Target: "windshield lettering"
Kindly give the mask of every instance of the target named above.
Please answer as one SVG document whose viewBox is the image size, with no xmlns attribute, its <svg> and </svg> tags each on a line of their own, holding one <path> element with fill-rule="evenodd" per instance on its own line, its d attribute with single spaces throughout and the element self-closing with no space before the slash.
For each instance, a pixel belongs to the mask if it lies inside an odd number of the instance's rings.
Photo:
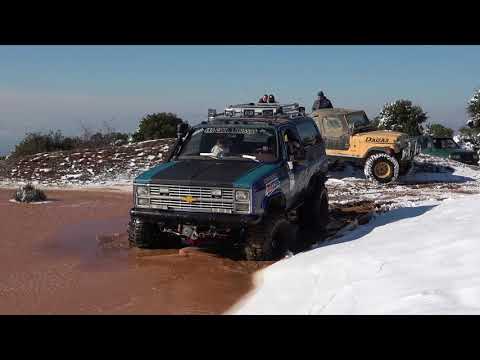
<svg viewBox="0 0 480 360">
<path fill-rule="evenodd" d="M 242 160 L 268 162 L 276 161 L 278 157 L 278 150 L 277 137 L 275 129 L 269 127 L 259 128 L 236 126 L 238 127 L 207 127 L 198 129 L 191 134 L 182 146 L 178 158 L 181 159 L 192 157 L 201 157 L 205 159 L 221 159 Z"/>
</svg>

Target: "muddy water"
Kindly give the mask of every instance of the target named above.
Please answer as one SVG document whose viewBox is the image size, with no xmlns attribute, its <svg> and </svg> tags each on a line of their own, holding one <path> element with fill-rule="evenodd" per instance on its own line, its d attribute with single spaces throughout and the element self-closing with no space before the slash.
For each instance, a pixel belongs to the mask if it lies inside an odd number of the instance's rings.
<svg viewBox="0 0 480 360">
<path fill-rule="evenodd" d="M 39 205 L 17 204 L 9 202 L 11 191 L 0 190 L 0 286 L 0 314 L 220 314 L 226 312 L 253 289 L 252 278 L 255 272 L 272 263 L 266 262 L 237 261 L 192 248 L 177 250 L 142 250 L 129 248 L 126 231 L 132 195 L 127 193 L 82 191 L 48 191 L 47 196 L 55 201 Z M 332 208 L 331 221 L 331 232 L 335 232 L 369 210 L 373 204 L 343 205 L 342 209 Z"/>
<path fill-rule="evenodd" d="M 235 261 L 193 249 L 171 250 L 145 250 L 129 249 L 126 231 L 128 209 L 131 201 L 131 194 L 56 191 L 49 194 L 58 201 L 42 205 L 23 205 L 8 203 L 10 193 L 0 190 L 0 216 L 4 221 L 0 230 L 0 314 L 219 314 L 225 312 L 252 289 L 252 274 L 270 263 Z"/>
</svg>

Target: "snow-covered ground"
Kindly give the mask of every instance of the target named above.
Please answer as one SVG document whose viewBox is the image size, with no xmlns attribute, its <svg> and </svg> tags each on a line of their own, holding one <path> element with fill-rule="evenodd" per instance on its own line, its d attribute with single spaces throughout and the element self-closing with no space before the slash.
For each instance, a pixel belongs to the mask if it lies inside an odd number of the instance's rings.
<svg viewBox="0 0 480 360">
<path fill-rule="evenodd" d="M 380 186 L 366 180 L 362 169 L 348 166 L 341 171 L 330 171 L 327 185 L 331 204 L 339 204 L 363 201 L 373 201 L 385 209 L 390 209 L 413 205 L 420 201 L 433 200 L 443 200 L 449 198 L 455 198 L 462 195 L 480 193 L 480 167 L 467 165 L 454 161 L 426 155 L 418 155 L 415 161 L 415 166 L 409 174 L 400 177 L 397 183 Z"/>
<path fill-rule="evenodd" d="M 480 227 L 477 226 L 480 212 L 480 195 L 464 195 L 460 198 L 441 201 L 432 200 L 419 202 L 412 207 L 398 208 L 377 216 L 368 224 L 361 226 L 342 237 L 276 263 L 256 274 L 256 288 L 250 296 L 230 311 L 234 314 L 480 314 Z"/>
</svg>

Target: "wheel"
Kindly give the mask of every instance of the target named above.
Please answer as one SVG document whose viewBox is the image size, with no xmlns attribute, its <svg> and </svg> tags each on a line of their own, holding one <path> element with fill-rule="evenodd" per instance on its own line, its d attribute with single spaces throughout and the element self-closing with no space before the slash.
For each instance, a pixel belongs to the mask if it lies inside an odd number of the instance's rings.
<svg viewBox="0 0 480 360">
<path fill-rule="evenodd" d="M 146 248 L 151 248 L 159 232 L 157 224 L 145 222 L 144 220 L 136 218 L 132 218 L 129 224 L 128 235 L 129 243 L 131 247 Z"/>
<path fill-rule="evenodd" d="M 296 226 L 292 224 L 282 215 L 274 213 L 266 216 L 264 220 L 260 224 L 252 226 L 247 230 L 244 248 L 244 255 L 247 260 L 262 261 L 273 261 L 278 260 L 284 257 L 288 251 L 296 241 Z"/>
<path fill-rule="evenodd" d="M 299 210 L 299 222 L 300 226 L 305 227 L 311 227 L 320 232 L 324 232 L 328 224 L 329 218 L 329 211 L 328 192 L 323 183 L 316 186 L 316 188 L 313 192 L 312 196 L 308 198 Z"/>
<path fill-rule="evenodd" d="M 179 238 L 174 235 L 160 230 L 157 224 L 146 222 L 142 219 L 134 218 L 129 222 L 128 235 L 129 243 L 131 247 L 146 248 L 161 248 L 165 249 L 176 248 L 181 248 L 181 242 Z"/>
<path fill-rule="evenodd" d="M 364 171 L 365 175 L 368 179 L 381 184 L 389 183 L 394 181 L 398 178 L 399 172 L 400 167 L 398 161 L 392 156 L 385 153 L 378 153 L 370 156 L 367 160 L 365 164 Z"/>
<path fill-rule="evenodd" d="M 413 161 L 408 161 L 408 162 L 400 164 L 399 175 L 403 176 L 408 174 L 413 167 Z"/>
</svg>

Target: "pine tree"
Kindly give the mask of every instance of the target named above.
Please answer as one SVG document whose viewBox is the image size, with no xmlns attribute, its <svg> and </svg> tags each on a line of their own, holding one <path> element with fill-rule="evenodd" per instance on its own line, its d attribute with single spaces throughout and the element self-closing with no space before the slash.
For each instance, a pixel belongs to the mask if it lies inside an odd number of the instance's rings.
<svg viewBox="0 0 480 360">
<path fill-rule="evenodd" d="M 419 105 L 413 105 L 410 100 L 401 99 L 385 105 L 378 116 L 379 120 L 379 129 L 394 130 L 404 132 L 411 136 L 418 136 L 422 134 L 424 129 L 421 124 L 425 122 L 428 117 Z"/>
</svg>

